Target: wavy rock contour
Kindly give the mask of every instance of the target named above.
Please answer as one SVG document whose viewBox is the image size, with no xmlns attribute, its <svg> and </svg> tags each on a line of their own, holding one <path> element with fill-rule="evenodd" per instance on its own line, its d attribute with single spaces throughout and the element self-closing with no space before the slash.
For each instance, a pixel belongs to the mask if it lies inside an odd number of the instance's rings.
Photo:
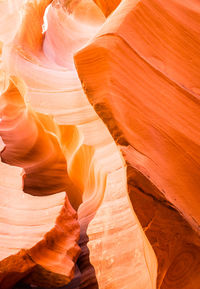
<svg viewBox="0 0 200 289">
<path fill-rule="evenodd" d="M 199 139 L 198 74 L 199 48 L 198 25 L 199 7 L 197 1 L 193 0 L 190 6 L 177 0 L 171 0 L 165 5 L 159 0 L 106 1 L 70 0 L 35 1 L 19 2 L 17 8 L 11 0 L 11 13 L 17 17 L 8 31 L 0 30 L 0 40 L 2 45 L 0 122 L 2 187 L 1 200 L 1 237 L 0 288 L 12 288 L 16 282 L 21 281 L 16 288 L 29 284 L 45 288 L 66 285 L 66 289 L 94 288 L 109 289 L 140 289 L 170 288 L 199 289 L 200 268 L 198 194 Z M 6 15 L 3 24 L 10 23 Z"/>
</svg>

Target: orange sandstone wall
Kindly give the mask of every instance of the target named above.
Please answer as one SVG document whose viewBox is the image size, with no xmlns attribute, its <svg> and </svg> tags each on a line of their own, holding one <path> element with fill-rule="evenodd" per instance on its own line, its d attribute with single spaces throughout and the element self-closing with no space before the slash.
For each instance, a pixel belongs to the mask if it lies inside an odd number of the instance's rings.
<svg viewBox="0 0 200 289">
<path fill-rule="evenodd" d="M 0 289 L 19 289 L 32 285 L 38 288 L 53 288 L 63 286 L 68 289 L 200 289 L 199 188 L 199 167 L 200 163 L 199 146 L 199 90 L 200 45 L 199 28 L 200 5 L 197 0 L 186 1 L 170 0 L 165 3 L 160 0 L 95 1 L 91 0 L 37 0 L 25 1 L 5 0 L 0 3 L 0 190 Z"/>
<path fill-rule="evenodd" d="M 124 1 L 108 19 L 94 40 L 90 44 L 75 55 L 76 66 L 84 89 L 88 98 L 96 111 L 105 123 L 122 152 L 128 166 L 128 177 L 129 191 L 133 206 L 156 253 L 159 263 L 157 284 L 158 288 L 199 288 L 199 237 L 192 230 L 183 218 L 189 222 L 196 232 L 199 232 L 199 160 L 199 125 L 200 121 L 199 106 L 199 67 L 200 51 L 198 19 L 199 15 L 199 4 L 195 1 L 184 3 L 180 1 L 169 1 L 165 4 L 161 1 L 144 1 Z"/>
<path fill-rule="evenodd" d="M 100 8 L 103 12 L 106 17 L 108 17 L 116 8 L 119 4 L 120 4 L 121 0 L 105 1 L 107 0 L 94 0 L 94 1 Z"/>
</svg>

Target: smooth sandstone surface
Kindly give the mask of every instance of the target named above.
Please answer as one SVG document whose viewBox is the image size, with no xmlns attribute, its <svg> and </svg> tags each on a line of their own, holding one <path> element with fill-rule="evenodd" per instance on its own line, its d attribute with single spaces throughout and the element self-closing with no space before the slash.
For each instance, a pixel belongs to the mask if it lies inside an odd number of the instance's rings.
<svg viewBox="0 0 200 289">
<path fill-rule="evenodd" d="M 198 92 L 199 78 L 199 29 L 198 25 L 199 9 L 197 1 L 183 4 L 182 1 L 169 1 L 164 5 L 162 1 L 147 1 L 123 1 L 107 20 L 96 37 L 90 44 L 75 55 L 76 67 L 84 89 L 93 107 L 106 124 L 116 142 L 120 147 L 128 166 L 128 175 L 129 191 L 133 206 L 140 220 L 144 224 L 146 233 L 156 253 L 159 264 L 157 286 L 163 288 L 199 288 L 199 237 L 195 234 L 190 233 L 190 242 L 187 238 L 189 227 L 183 219 L 181 220 L 180 214 L 188 221 L 197 233 L 199 233 L 199 144 L 199 96 Z M 159 209 L 164 213 L 158 218 L 158 211 L 150 213 L 148 207 L 153 211 L 157 208 L 159 203 L 164 204 Z M 159 231 L 163 239 L 155 235 L 155 229 Z M 169 209 L 174 211 L 173 215 L 168 213 Z M 173 221 L 173 229 L 169 230 L 170 225 Z M 147 213 L 141 213 L 145 208 Z"/>
<path fill-rule="evenodd" d="M 45 130 L 39 122 L 36 116 L 31 110 L 27 108 L 23 100 L 24 86 L 15 76 L 9 80 L 8 88 L 1 94 L 1 115 L 0 132 L 3 143 L 3 149 L 1 153 L 1 251 L 1 288 L 9 288 L 17 281 L 28 274 L 32 268 L 34 272 L 40 271 L 38 265 L 42 267 L 42 279 L 37 282 L 42 285 L 48 282 L 52 275 L 51 285 L 62 285 L 68 283 L 71 277 L 74 268 L 74 264 L 80 250 L 77 244 L 79 236 L 79 226 L 76 213 L 70 204 L 64 191 L 77 192 L 67 173 L 66 166 L 66 161 L 57 142 L 56 138 Z M 14 279 L 9 277 L 14 272 Z M 30 266 L 26 265 L 29 260 Z"/>
<path fill-rule="evenodd" d="M 156 281 L 157 262 L 153 251 L 144 234 L 136 216 L 133 211 L 129 200 L 126 185 L 126 171 L 122 157 L 108 131 L 89 103 L 83 91 L 73 63 L 72 54 L 92 37 L 99 27 L 89 27 L 86 34 L 84 26 L 77 26 L 78 32 L 75 28 L 78 22 L 72 15 L 64 13 L 64 9 L 58 5 L 52 5 L 49 9 L 47 17 L 48 21 L 48 29 L 43 42 L 43 50 L 38 53 L 38 57 L 32 61 L 32 55 L 25 60 L 19 52 L 20 38 L 16 38 L 17 43 L 11 47 L 9 61 L 10 71 L 24 79 L 28 86 L 27 101 L 37 113 L 52 115 L 60 131 L 61 139 L 68 162 L 68 172 L 73 182 L 77 185 L 81 192 L 82 203 L 78 210 L 78 215 L 81 228 L 80 245 L 82 249 L 79 265 L 82 276 L 80 283 L 81 288 L 88 288 L 92 280 L 91 270 L 89 264 L 84 264 L 88 246 L 90 255 L 90 261 L 94 268 L 99 288 L 114 288 L 118 286 L 126 288 L 128 284 L 133 283 L 134 288 L 138 287 L 154 288 Z M 58 44 L 65 34 L 71 37 L 67 41 L 68 54 L 63 55 L 62 46 L 54 44 L 50 39 L 50 35 L 54 35 L 54 42 Z M 80 197 L 74 194 L 72 204 L 78 204 Z M 60 29 L 56 29 L 55 23 L 67 23 Z M 40 79 L 35 80 L 33 75 L 40 75 Z M 123 245 L 125 249 L 119 254 L 119 250 Z M 127 258 L 128 254 L 132 255 L 131 262 Z M 35 47 L 35 41 L 31 40 L 32 47 Z M 115 233 L 118 242 L 111 236 Z M 142 272 L 143 278 L 139 277 L 138 272 Z M 82 36 L 77 39 L 77 32 Z M 27 47 L 23 46 L 24 51 L 28 51 Z M 124 274 L 118 274 L 122 269 Z M 136 240 L 130 243 L 129 239 Z M 29 75 L 29 69 L 33 71 Z M 131 270 L 127 272 L 129 265 Z M 87 232 L 89 243 L 86 237 Z M 118 254 L 118 260 L 115 259 Z M 124 266 L 120 265 L 124 262 Z"/>
<path fill-rule="evenodd" d="M 34 0 L 25 2 L 3 1 L 5 7 L 12 5 L 7 16 L 1 20 L 3 25 L 16 21 L 8 30 L 0 29 L 1 52 L 0 67 L 0 147 L 1 151 L 0 178 L 0 289 L 10 289 L 20 280 L 14 289 L 30 288 L 29 285 L 41 288 L 90 289 L 199 289 L 200 280 L 199 197 L 199 96 L 198 86 L 199 74 L 199 32 L 198 19 L 200 7 L 196 0 L 188 1 L 171 0 L 164 4 L 161 0 L 104 1 L 80 0 Z M 0 15 L 5 10 L 0 5 Z"/>
<path fill-rule="evenodd" d="M 95 18 L 95 26 L 91 27 L 86 26 L 80 27 L 74 15 L 68 14 L 58 3 L 50 7 L 47 15 L 48 23 L 48 29 L 45 35 L 44 40 L 38 25 L 38 32 L 28 34 L 24 28 L 25 23 L 32 17 L 38 24 L 40 15 L 35 20 L 36 14 L 28 14 L 31 7 L 28 2 L 27 14 L 22 22 L 22 29 L 18 33 L 14 41 L 5 48 L 4 61 L 7 70 L 18 77 L 23 78 L 28 87 L 28 92 L 24 97 L 28 105 L 34 109 L 41 124 L 48 131 L 53 129 L 49 124 L 51 120 L 56 124 L 53 131 L 60 141 L 67 158 L 69 175 L 81 192 L 81 196 L 76 192 L 70 192 L 71 186 L 67 191 L 72 204 L 76 208 L 83 202 L 78 211 L 79 222 L 81 227 L 80 245 L 82 250 L 78 263 L 79 270 L 81 273 L 80 288 L 96 287 L 103 288 L 127 287 L 127 279 L 129 284 L 133 283 L 134 288 L 138 287 L 154 288 L 156 283 L 157 262 L 153 251 L 131 206 L 128 196 L 126 184 L 126 170 L 123 159 L 108 131 L 89 103 L 83 91 L 73 63 L 73 53 L 90 39 L 97 31 Z M 59 263 L 53 260 L 58 257 L 54 247 L 55 253 L 48 253 L 45 244 L 39 242 L 31 249 L 30 256 L 38 264 L 52 272 L 69 276 L 66 272 L 62 272 Z M 60 187 L 54 193 L 61 190 L 63 181 L 60 173 L 66 169 L 62 167 L 52 172 L 52 167 L 56 164 L 53 158 L 53 164 L 47 162 L 46 167 L 42 168 L 47 176 L 46 181 L 40 180 L 44 187 L 37 190 L 44 196 L 48 178 L 53 179 L 45 172 L 50 168 L 55 179 L 53 185 L 57 182 Z M 54 284 L 51 278 L 41 280 L 33 269 L 24 281 L 32 284 L 48 286 L 50 282 Z M 62 45 L 54 45 L 59 43 L 59 39 L 63 39 L 63 35 L 70 36 L 66 43 L 70 43 L 67 54 L 63 52 Z M 47 144 L 42 146 L 41 140 L 46 136 L 43 132 L 37 150 L 46 160 L 45 154 L 48 155 Z M 30 185 L 31 190 L 24 185 L 24 191 L 35 195 L 37 191 L 33 186 L 34 182 Z M 52 235 L 52 241 L 61 243 L 60 236 Z M 56 24 L 63 23 L 62 29 L 56 29 Z M 70 221 L 66 219 L 66 225 L 74 227 Z M 25 144 L 27 149 L 27 144 L 24 142 L 19 144 L 21 150 Z M 131 264 L 126 257 L 131 254 Z M 67 266 L 67 260 L 63 260 L 63 265 Z M 143 278 L 139 277 L 138 272 L 143 273 Z M 27 139 L 36 143 L 33 137 Z M 118 251 L 125 244 L 123 252 Z M 39 267 L 40 276 L 43 276 L 42 271 Z M 54 34 L 54 43 L 50 36 Z M 41 147 L 45 147 L 45 151 L 41 152 Z M 112 236 L 114 232 L 118 242 Z M 129 244 L 129 239 L 135 240 Z M 127 272 L 127 266 L 132 269 Z M 119 275 L 122 269 L 124 274 Z M 37 7 L 32 7 L 34 12 Z M 55 266 L 49 265 L 50 261 Z M 40 75 L 39 79 L 34 77 Z M 60 159 L 56 155 L 56 160 Z M 39 169 L 36 164 L 35 169 Z M 52 184 L 48 187 L 52 189 Z M 58 217 L 62 220 L 62 215 Z M 48 115 L 45 119 L 44 114 Z M 43 7 L 41 3 L 39 7 Z"/>
<path fill-rule="evenodd" d="M 159 0 L 155 5 L 149 1 L 124 1 L 107 21 L 94 41 L 87 47 L 77 54 L 75 58 L 79 75 L 89 98 L 96 109 L 110 128 L 111 133 L 119 144 L 121 135 L 131 146 L 125 145 L 122 149 L 129 163 L 146 175 L 183 214 L 198 229 L 199 220 L 199 172 L 198 168 L 199 162 L 199 96 L 193 92 L 192 87 L 198 87 L 199 40 L 197 36 L 192 38 L 194 32 L 187 25 L 188 21 L 181 23 L 176 23 L 177 19 L 170 11 L 171 5 L 178 6 L 179 1 L 169 1 L 169 6 L 162 6 Z M 160 14 L 167 18 L 164 26 L 155 24 Z M 192 40 L 188 41 L 178 29 L 178 25 L 189 34 Z M 170 29 L 167 24 L 174 22 L 175 29 Z M 149 37 L 153 34 L 151 42 L 144 35 L 149 32 Z M 153 23 L 157 28 L 152 34 L 148 29 L 153 29 Z M 151 18 L 145 11 L 149 8 L 148 13 L 154 12 Z M 188 56 L 190 52 L 193 57 L 190 61 Z M 104 78 L 104 87 L 100 86 Z M 160 41 L 160 49 L 156 41 Z M 185 46 L 187 42 L 192 48 Z M 118 131 L 116 137 L 114 127 Z M 183 38 L 176 42 L 177 37 Z M 182 48 L 176 47 L 179 43 Z M 107 120 L 110 114 L 111 121 Z M 165 49 L 171 53 L 169 56 Z M 190 193 L 186 199 L 187 191 Z M 171 42 L 167 41 L 170 36 Z M 176 63 L 178 68 L 173 67 Z M 175 181 L 173 175 L 177 176 Z M 145 13 L 145 18 L 141 16 Z M 89 72 L 84 74 L 85 70 Z"/>
<path fill-rule="evenodd" d="M 121 0 L 105 1 L 107 0 L 94 0 L 94 1 L 100 8 L 106 17 L 107 17 L 116 9 L 119 4 L 120 4 Z"/>
</svg>

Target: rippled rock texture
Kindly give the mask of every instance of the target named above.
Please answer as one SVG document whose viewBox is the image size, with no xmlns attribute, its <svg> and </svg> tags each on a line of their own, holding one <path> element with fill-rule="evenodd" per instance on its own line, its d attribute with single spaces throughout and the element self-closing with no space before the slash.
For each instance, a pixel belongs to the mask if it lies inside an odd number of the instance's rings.
<svg viewBox="0 0 200 289">
<path fill-rule="evenodd" d="M 200 3 L 196 0 L 170 0 L 166 2 L 162 0 L 29 0 L 2 0 L 0 4 L 0 156 L 0 289 L 21 288 L 111 289 L 200 289 L 200 240 L 199 235 L 200 213 L 200 176 L 199 172 L 200 160 L 200 128 L 199 86 L 200 76 Z"/>
</svg>

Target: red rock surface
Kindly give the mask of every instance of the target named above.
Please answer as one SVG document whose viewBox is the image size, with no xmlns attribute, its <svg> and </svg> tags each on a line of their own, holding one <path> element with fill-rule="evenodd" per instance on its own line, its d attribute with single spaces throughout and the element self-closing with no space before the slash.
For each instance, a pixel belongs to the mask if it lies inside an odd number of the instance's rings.
<svg viewBox="0 0 200 289">
<path fill-rule="evenodd" d="M 179 214 L 183 216 L 198 233 L 199 231 L 199 125 L 200 121 L 198 88 L 199 82 L 199 37 L 197 20 L 199 16 L 199 7 L 196 1 L 192 1 L 192 5 L 183 4 L 182 1 L 170 1 L 165 5 L 160 1 L 147 1 L 124 1 L 108 19 L 95 39 L 85 48 L 75 56 L 76 66 L 85 91 L 96 111 L 106 124 L 116 142 L 120 147 L 126 161 L 130 168 L 128 172 L 129 180 L 129 191 L 133 206 L 142 224 L 148 228 L 147 235 L 157 255 L 160 266 L 158 270 L 158 280 L 157 285 L 162 288 L 199 288 L 199 240 Z M 173 222 L 173 229 L 167 224 Z M 172 206 L 174 213 L 169 213 Z M 146 187 L 145 183 L 151 184 Z M 179 210 L 176 214 L 174 209 Z M 147 213 L 149 207 L 151 212 Z M 143 197 L 143 193 L 148 195 Z"/>
<path fill-rule="evenodd" d="M 72 208 L 64 191 L 75 194 L 78 192 L 69 178 L 67 173 L 66 162 L 55 136 L 46 131 L 35 114 L 26 106 L 23 99 L 24 93 L 24 86 L 16 77 L 12 77 L 9 82 L 8 87 L 1 96 L 1 104 L 0 109 L 1 113 L 0 134 L 5 146 L 1 153 L 1 161 L 11 166 L 1 164 L 1 169 L 3 174 L 2 181 L 6 177 L 7 184 L 1 182 L 1 192 L 4 186 L 7 195 L 1 196 L 1 204 L 3 209 L 1 211 L 1 235 L 3 244 L 3 259 L 1 267 L 1 288 L 8 288 L 20 279 L 30 273 L 31 269 L 35 272 L 41 271 L 40 277 L 36 280 L 30 277 L 33 283 L 46 286 L 49 282 L 52 285 L 62 285 L 68 283 L 73 273 L 74 266 L 79 252 L 79 248 L 77 243 L 79 236 L 79 226 L 76 213 Z M 13 170 L 13 166 L 17 166 L 24 169 L 24 174 L 18 170 Z M 10 252 L 14 253 L 20 250 L 19 246 L 23 246 L 21 251 L 15 255 L 9 256 Z M 20 174 L 23 181 L 21 179 L 21 189 L 18 181 L 14 182 L 17 177 L 20 178 Z M 9 187 L 9 179 L 8 172 L 12 176 Z M 52 198 L 47 196 L 58 193 L 59 194 Z M 14 204 L 9 203 L 14 196 Z M 28 194 L 41 197 L 28 197 Z M 36 226 L 34 230 L 32 226 Z M 47 229 L 51 229 L 48 233 Z"/>
<path fill-rule="evenodd" d="M 43 288 L 53 288 L 65 285 L 64 289 L 200 289 L 199 188 L 199 45 L 199 20 L 200 6 L 197 0 L 188 1 L 170 0 L 166 3 L 160 0 L 126 0 L 122 1 L 86 0 L 39 0 L 23 1 L 5 0 L 0 5 L 0 24 L 8 29 L 0 29 L 0 114 L 0 148 L 1 152 L 0 177 L 0 289 L 21 288 L 33 285 Z"/>
<path fill-rule="evenodd" d="M 104 26 L 96 40 L 77 55 L 76 60 L 79 75 L 89 98 L 99 114 L 107 124 L 113 136 L 119 144 L 123 145 L 123 141 L 119 141 L 122 136 L 125 140 L 123 150 L 125 157 L 132 166 L 138 169 L 158 187 L 173 204 L 179 208 L 188 220 L 197 228 L 200 220 L 199 211 L 199 173 L 198 169 L 199 161 L 199 100 L 197 90 L 199 78 L 198 70 L 199 52 L 199 40 L 195 32 L 195 18 L 190 18 L 194 23 L 194 29 L 190 28 L 191 24 L 183 14 L 181 24 L 172 11 L 179 8 L 182 13 L 187 12 L 180 1 L 169 1 L 169 6 L 164 6 L 157 0 L 153 6 L 152 1 L 141 1 L 136 5 L 135 1 L 125 1 Z M 156 23 L 160 14 L 166 21 L 165 25 Z M 185 31 L 193 39 L 189 42 L 181 31 Z M 148 33 L 151 41 L 144 35 Z M 170 29 L 169 25 L 174 25 L 174 29 Z M 153 33 L 154 26 L 158 28 Z M 187 192 L 191 192 L 186 199 Z M 102 88 L 102 79 L 105 83 Z M 173 176 L 177 176 L 175 181 Z M 167 41 L 170 37 L 171 42 Z M 130 146 L 125 143 L 126 140 Z"/>
<path fill-rule="evenodd" d="M 121 0 L 105 1 L 107 0 L 94 0 L 94 1 L 100 8 L 103 12 L 106 17 L 107 17 L 116 9 L 119 4 L 120 4 Z"/>
</svg>

